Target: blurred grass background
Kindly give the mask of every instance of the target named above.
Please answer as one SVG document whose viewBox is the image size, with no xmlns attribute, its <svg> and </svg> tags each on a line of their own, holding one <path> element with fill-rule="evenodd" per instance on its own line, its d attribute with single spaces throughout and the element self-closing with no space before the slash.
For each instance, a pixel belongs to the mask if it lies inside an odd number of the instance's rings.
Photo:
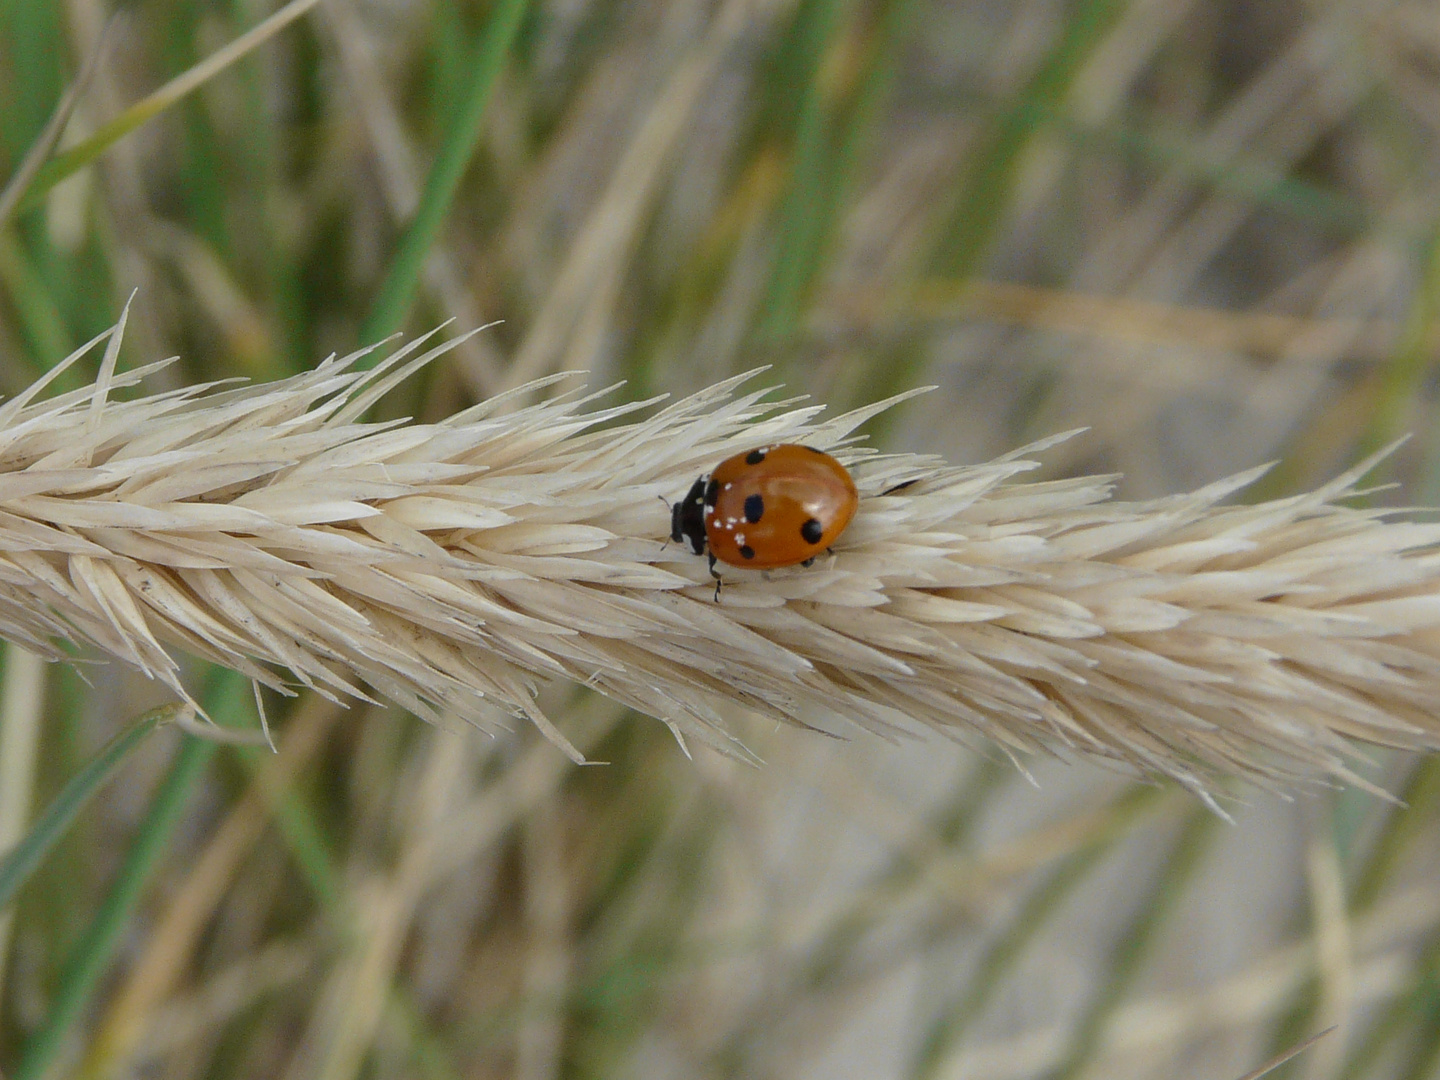
<svg viewBox="0 0 1440 1080">
<path fill-rule="evenodd" d="M 0 175 L 18 176 L 70 85 L 86 74 L 51 160 L 0 199 L 0 389 L 11 394 L 111 322 L 137 288 L 123 362 L 182 355 L 167 379 L 274 378 L 398 329 L 505 320 L 398 395 L 390 411 L 433 418 L 552 370 L 583 369 L 633 395 L 687 391 L 764 362 L 791 388 L 841 408 L 929 381 L 939 389 L 873 424 L 878 444 L 976 461 L 1060 428 L 1092 428 L 1047 457 L 1051 471 L 1123 470 L 1122 496 L 1161 495 L 1276 457 L 1266 495 L 1311 485 L 1403 431 L 1417 435 L 1387 468 L 1403 502 L 1440 503 L 1435 324 L 1440 295 L 1440 7 L 1414 0 L 328 0 L 281 27 L 268 0 L 0 0 Z M 46 806 L 74 817 L 32 875 L 0 878 L 0 1057 L 5 1077 L 380 1077 L 1235 1078 L 1331 1023 L 1341 1027 L 1273 1075 L 1307 1079 L 1440 1076 L 1440 768 L 1376 752 L 1369 774 L 1410 802 L 1403 812 L 1360 792 L 1234 793 L 1232 829 L 1175 791 L 1139 787 L 1086 763 L 1030 762 L 1035 785 L 981 744 L 846 742 L 734 720 L 765 768 L 682 754 L 662 725 L 565 686 L 546 705 L 600 767 L 578 769 L 526 727 L 495 739 L 436 731 L 397 711 L 270 700 L 281 755 L 221 748 L 150 727 L 157 689 L 111 666 L 48 669 L 8 648 L 0 708 L 0 850 L 25 841 Z M 192 676 L 217 719 L 254 726 L 250 687 L 198 666 Z"/>
</svg>

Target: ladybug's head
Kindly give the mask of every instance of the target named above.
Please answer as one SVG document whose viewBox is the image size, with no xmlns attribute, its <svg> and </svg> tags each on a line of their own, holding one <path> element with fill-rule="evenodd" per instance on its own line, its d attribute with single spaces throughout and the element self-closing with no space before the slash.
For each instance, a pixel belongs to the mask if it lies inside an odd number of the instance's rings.
<svg viewBox="0 0 1440 1080">
<path fill-rule="evenodd" d="M 704 516 L 707 476 L 700 476 L 684 498 L 672 506 L 672 527 L 671 540 L 677 543 L 683 541 L 688 543 L 693 554 L 700 555 L 706 551 L 706 538 Z"/>
</svg>

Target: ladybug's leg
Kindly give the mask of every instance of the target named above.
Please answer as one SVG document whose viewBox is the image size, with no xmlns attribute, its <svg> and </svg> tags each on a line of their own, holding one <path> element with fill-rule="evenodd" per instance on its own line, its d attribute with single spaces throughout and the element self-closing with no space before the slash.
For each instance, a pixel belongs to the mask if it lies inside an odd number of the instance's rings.
<svg viewBox="0 0 1440 1080">
<path fill-rule="evenodd" d="M 717 560 L 713 553 L 707 553 L 709 562 L 709 571 L 711 576 L 715 578 L 716 582 L 714 597 L 714 602 L 718 603 L 723 582 L 721 575 L 717 572 L 715 568 Z"/>
<path fill-rule="evenodd" d="M 807 568 L 813 566 L 816 560 L 816 556 L 812 556 L 802 561 L 801 566 Z"/>
</svg>

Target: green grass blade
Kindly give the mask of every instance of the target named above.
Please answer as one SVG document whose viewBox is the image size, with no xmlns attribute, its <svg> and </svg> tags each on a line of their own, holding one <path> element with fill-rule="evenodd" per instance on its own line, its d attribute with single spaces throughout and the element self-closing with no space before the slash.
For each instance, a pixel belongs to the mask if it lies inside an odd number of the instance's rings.
<svg viewBox="0 0 1440 1080">
<path fill-rule="evenodd" d="M 1412 1033 L 1420 1019 L 1429 1013 L 1432 1026 L 1439 991 L 1434 972 L 1437 959 L 1435 939 L 1432 935 L 1416 966 L 1417 975 L 1409 990 L 1390 1002 L 1361 1038 L 1349 1051 L 1336 1077 L 1340 1080 L 1358 1080 L 1375 1074 L 1377 1063 L 1388 1059 L 1387 1048 L 1405 1033 Z M 1405 1072 L 1390 1075 L 1410 1077 L 1416 1075 L 1415 1068 L 1424 1064 L 1424 1048 L 1411 1045 L 1408 1052 L 1409 1066 Z M 1301 1074 L 1292 1069 L 1285 1073 L 1277 1073 L 1275 1080 Z M 1435 1074 L 1431 1073 L 1418 1073 L 1422 1076 Z"/>
<path fill-rule="evenodd" d="M 117 736 L 88 764 L 68 782 L 24 838 L 0 862 L 0 909 L 5 908 L 88 801 L 114 774 L 121 763 L 157 726 L 173 717 L 180 706 L 173 704 L 153 709 L 143 715 Z"/>
<path fill-rule="evenodd" d="M 1440 800 L 1440 764 L 1434 757 L 1421 760 L 1401 796 L 1402 808 L 1393 809 L 1381 835 L 1375 840 L 1365 866 L 1357 877 L 1349 905 L 1352 919 L 1373 907 L 1394 874 L 1406 868 L 1405 857 L 1414 842 L 1430 835 L 1433 828 L 1435 806 Z M 1417 1014 L 1426 1010 L 1435 993 L 1434 981 L 1440 958 L 1440 936 L 1432 931 L 1421 951 L 1415 983 L 1409 991 L 1390 1002 L 1350 1050 L 1336 1080 L 1357 1080 L 1371 1071 L 1386 1047 L 1413 1023 Z M 1274 1041 L 1279 1042 L 1311 1021 L 1318 1005 L 1318 990 L 1313 978 L 1307 982 L 1298 1001 L 1278 1026 Z"/>
<path fill-rule="evenodd" d="M 67 962 L 45 1023 L 30 1039 L 10 1080 L 39 1080 L 47 1074 L 75 1022 L 85 1010 L 111 960 L 145 888 L 165 854 L 191 792 L 208 765 L 219 744 L 205 739 L 186 737 L 156 795 L 108 895 Z M 205 711 L 218 721 L 235 716 L 249 699 L 249 683 L 237 673 L 217 669 L 205 694 Z"/>
<path fill-rule="evenodd" d="M 353 915 L 348 904 L 344 881 L 333 854 L 333 846 L 308 801 L 293 789 L 276 793 L 269 806 L 269 811 L 296 864 L 316 900 L 339 927 L 347 928 Z M 251 778 L 256 778 L 263 761 L 262 751 L 240 750 L 239 754 Z"/>
<path fill-rule="evenodd" d="M 1034 76 L 1009 106 L 987 128 L 972 159 L 974 163 L 938 249 L 935 269 L 950 277 L 965 278 L 974 273 L 989 250 L 991 240 L 1006 218 L 1022 158 L 1036 132 L 1045 126 L 1045 118 L 1057 112 L 1084 63 L 1125 11 L 1124 0 L 1084 0 L 1067 22 L 1061 36 Z"/>
<path fill-rule="evenodd" d="M 888 895 L 899 896 L 912 889 L 926 871 L 926 861 L 910 852 L 903 852 L 866 889 L 860 891 L 858 901 L 834 920 L 811 951 L 811 958 L 797 980 L 795 998 L 799 1001 L 843 982 L 847 967 L 866 934 L 873 930 L 882 909 L 871 897 Z M 981 764 L 975 775 L 961 786 L 952 802 L 934 823 L 932 832 L 949 847 L 958 850 L 966 846 L 990 798 L 1014 773 L 1004 765 L 992 760 Z"/>
<path fill-rule="evenodd" d="M 1344 1080 L 1355 1080 L 1368 1075 L 1374 1075 L 1376 1063 L 1387 1059 L 1386 1047 L 1406 1033 L 1410 1034 L 1409 1045 L 1400 1056 L 1401 1067 L 1393 1074 L 1403 1080 L 1426 1080 L 1435 1076 L 1440 1057 L 1440 933 L 1433 929 L 1428 935 L 1418 957 L 1413 982 L 1407 991 L 1390 1002 L 1361 1042 L 1348 1054 L 1339 1075 Z"/>
<path fill-rule="evenodd" d="M 453 121 L 441 144 L 414 216 L 401 238 L 370 315 L 361 328 L 361 343 L 378 341 L 399 329 L 413 300 L 426 259 L 434 243 L 477 146 L 484 114 L 499 74 L 511 50 L 528 5 L 527 0 L 499 0 L 484 31 L 473 64 L 465 98 L 455 110 Z"/>
<path fill-rule="evenodd" d="M 8 295 L 29 347 L 25 356 L 33 376 L 42 374 L 72 350 L 72 335 L 66 324 L 65 318 L 25 246 L 13 230 L 0 226 L 0 285 Z M 71 376 L 66 382 L 74 386 L 79 376 Z"/>
<path fill-rule="evenodd" d="M 0 4 L 0 30 L 6 37 L 6 51 L 14 86 L 7 94 L 5 114 L 0 120 L 5 146 L 16 156 L 39 135 L 60 94 L 62 74 L 60 12 L 57 4 L 30 2 Z"/>
<path fill-rule="evenodd" d="M 1436 808 L 1440 803 L 1440 759 L 1428 757 L 1419 762 L 1404 789 L 1399 793 L 1400 805 L 1390 808 L 1384 830 L 1372 845 L 1362 870 L 1357 874 L 1350 902 L 1351 912 L 1357 915 L 1368 911 L 1380 897 L 1394 875 L 1405 868 L 1404 857 L 1411 844 L 1431 834 Z"/>
<path fill-rule="evenodd" d="M 1208 843 L 1222 819 L 1202 806 L 1193 811 L 1185 823 L 1157 880 L 1142 907 L 1122 934 L 1105 968 L 1110 977 L 1092 1000 L 1072 1034 L 1060 1064 L 1047 1075 L 1047 1080 L 1074 1080 L 1090 1066 L 1108 1022 L 1133 983 L 1167 919 L 1173 913 L 1208 849 Z"/>
<path fill-rule="evenodd" d="M 777 225 L 777 256 L 761 333 L 770 340 L 783 340 L 791 335 L 798 317 L 805 289 L 812 276 L 831 205 L 832 183 L 830 149 L 833 105 L 825 59 L 844 30 L 849 3 L 844 0 L 818 0 L 802 9 L 802 39 L 809 43 L 809 77 L 798 108 L 789 184 L 779 209 Z"/>
<path fill-rule="evenodd" d="M 1046 881 L 1027 896 L 1006 931 L 990 945 L 958 997 L 926 1034 L 909 1074 L 912 1080 L 929 1080 L 940 1075 L 951 1052 L 1003 983 L 1003 977 L 1020 957 L 1031 940 L 1048 925 L 1048 919 L 1099 864 L 1109 845 L 1093 845 L 1068 856 Z"/>
<path fill-rule="evenodd" d="M 98 128 L 93 135 L 58 155 L 37 171 L 34 179 L 20 202 L 19 212 L 23 213 L 36 207 L 47 192 L 61 181 L 94 161 L 112 145 L 173 105 L 317 5 L 320 0 L 294 0 L 223 48 Z"/>
<path fill-rule="evenodd" d="M 874 15 L 854 80 L 855 89 L 829 87 L 839 79 L 826 70 L 832 66 L 823 56 L 817 59 L 817 69 L 801 103 L 789 187 L 782 201 L 778 218 L 777 254 L 761 336 L 782 342 L 796 331 L 814 281 L 824 270 L 832 240 L 881 106 L 894 80 L 897 53 L 905 41 L 917 0 L 887 0 Z M 841 24 L 838 4 L 835 11 L 825 11 L 822 28 L 828 53 L 848 28 Z"/>
</svg>

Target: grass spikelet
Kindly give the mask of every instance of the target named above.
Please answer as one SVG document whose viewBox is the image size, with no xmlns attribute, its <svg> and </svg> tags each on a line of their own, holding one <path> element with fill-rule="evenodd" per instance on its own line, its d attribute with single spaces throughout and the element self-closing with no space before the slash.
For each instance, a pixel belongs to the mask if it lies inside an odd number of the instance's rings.
<svg viewBox="0 0 1440 1080">
<path fill-rule="evenodd" d="M 503 413 L 490 401 L 436 424 L 363 421 L 376 395 L 457 343 L 421 338 L 362 371 L 359 352 L 267 386 L 193 387 L 116 401 L 152 369 L 112 370 L 123 323 L 66 360 L 69 365 L 109 337 L 99 383 L 40 401 L 41 384 L 0 408 L 0 634 L 56 659 L 59 638 L 93 647 L 134 665 L 188 699 L 171 647 L 185 649 L 287 693 L 298 683 L 337 699 L 382 695 L 435 722 L 452 716 L 483 724 L 524 715 L 574 757 L 580 756 L 535 704 L 539 679 L 574 679 L 664 721 L 681 735 L 739 753 L 723 722 L 729 707 L 841 734 L 856 727 L 889 736 L 922 725 L 958 737 L 979 733 L 1014 756 L 1068 749 L 1175 779 L 1202 794 L 1216 776 L 1238 774 L 1275 786 L 1325 774 L 1353 781 L 1351 741 L 1426 748 L 1440 740 L 1433 704 L 1440 686 L 1440 525 L 1386 521 L 1380 512 L 1344 507 L 1367 465 L 1310 494 L 1256 505 L 1221 505 L 1258 470 L 1187 494 L 1146 502 L 1113 502 L 1109 477 L 1023 482 L 1045 442 L 981 465 L 949 466 L 932 457 L 878 454 L 854 445 L 853 432 L 875 407 L 825 420 L 816 407 L 772 401 L 737 378 L 655 411 L 650 402 L 602 408 L 576 392 Z M 729 573 L 718 603 L 703 561 L 667 541 L 669 501 L 723 456 L 772 441 L 802 441 L 832 451 L 854 471 L 862 508 L 831 556 L 809 569 Z"/>
</svg>

